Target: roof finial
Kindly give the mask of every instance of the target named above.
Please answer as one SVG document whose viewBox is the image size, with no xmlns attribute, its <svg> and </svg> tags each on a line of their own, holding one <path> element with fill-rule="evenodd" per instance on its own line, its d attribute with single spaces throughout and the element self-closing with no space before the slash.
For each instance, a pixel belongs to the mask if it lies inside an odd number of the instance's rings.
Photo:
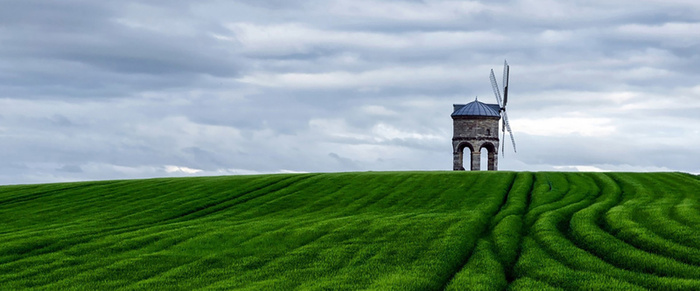
<svg viewBox="0 0 700 291">
<path fill-rule="evenodd" d="M 478 96 L 475 96 L 475 101 L 478 101 Z"/>
</svg>

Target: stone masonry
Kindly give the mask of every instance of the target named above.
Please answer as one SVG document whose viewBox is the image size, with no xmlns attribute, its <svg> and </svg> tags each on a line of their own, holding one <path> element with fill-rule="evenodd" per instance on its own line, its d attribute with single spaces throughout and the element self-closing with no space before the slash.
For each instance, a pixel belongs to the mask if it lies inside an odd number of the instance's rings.
<svg viewBox="0 0 700 291">
<path fill-rule="evenodd" d="M 488 161 L 487 170 L 498 170 L 498 158 L 499 138 L 498 133 L 500 116 L 457 116 L 453 115 L 453 126 L 454 130 L 452 142 L 453 146 L 453 170 L 465 170 L 463 163 L 465 153 L 465 149 L 469 149 L 468 153 L 471 157 L 470 170 L 475 171 L 480 170 L 480 150 L 485 147 L 488 151 Z"/>
</svg>

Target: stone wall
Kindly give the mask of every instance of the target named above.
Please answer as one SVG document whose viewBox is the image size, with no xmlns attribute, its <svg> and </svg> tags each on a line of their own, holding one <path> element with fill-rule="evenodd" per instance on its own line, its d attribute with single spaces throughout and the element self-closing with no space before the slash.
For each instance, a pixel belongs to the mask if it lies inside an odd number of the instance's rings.
<svg viewBox="0 0 700 291">
<path fill-rule="evenodd" d="M 465 138 L 488 139 L 494 138 L 498 141 L 499 118 L 491 117 L 469 117 L 468 119 L 465 117 L 455 117 L 453 121 L 453 138 Z"/>
<path fill-rule="evenodd" d="M 453 170 L 465 170 L 464 166 L 464 159 L 470 159 L 469 165 L 471 170 L 480 170 L 480 149 L 485 147 L 488 151 L 488 161 L 487 170 L 497 170 L 499 140 L 498 131 L 500 118 L 496 117 L 474 116 L 457 116 L 453 118 Z"/>
</svg>

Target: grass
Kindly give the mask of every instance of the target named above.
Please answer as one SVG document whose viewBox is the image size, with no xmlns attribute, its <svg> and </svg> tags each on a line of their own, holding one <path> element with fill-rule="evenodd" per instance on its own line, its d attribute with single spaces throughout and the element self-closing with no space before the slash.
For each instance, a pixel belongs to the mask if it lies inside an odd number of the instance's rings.
<svg viewBox="0 0 700 291">
<path fill-rule="evenodd" d="M 372 172 L 364 173 L 300 174 L 182 178 L 0 186 L 0 289 L 35 289 L 39 290 L 76 289 L 173 290 L 208 289 L 271 290 L 303 289 L 308 290 L 568 290 L 572 289 L 671 290 L 700 290 L 700 178 L 680 173 L 421 172 Z"/>
</svg>

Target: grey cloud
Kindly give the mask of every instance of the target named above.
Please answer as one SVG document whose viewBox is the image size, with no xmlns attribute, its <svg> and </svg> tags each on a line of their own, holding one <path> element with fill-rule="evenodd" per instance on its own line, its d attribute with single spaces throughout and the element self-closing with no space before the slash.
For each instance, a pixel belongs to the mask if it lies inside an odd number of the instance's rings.
<svg viewBox="0 0 700 291">
<path fill-rule="evenodd" d="M 192 35 L 153 31 L 139 26 L 133 27 L 117 21 L 127 16 L 121 9 L 121 5 L 70 2 L 58 4 L 47 2 L 30 2 L 11 6 L 17 15 L 6 19 L 5 29 L 0 31 L 0 37 L 5 45 L 0 50 L 6 58 L 2 68 L 13 73 L 0 79 L 0 86 L 4 85 L 18 97 L 63 96 L 102 96 L 119 97 L 140 90 L 157 90 L 199 84 L 200 75 L 227 77 L 235 76 L 244 66 L 234 54 L 234 49 L 223 45 L 213 38 L 205 34 Z"/>
<path fill-rule="evenodd" d="M 74 125 L 68 118 L 64 116 L 59 114 L 55 114 L 50 119 L 52 123 L 58 126 L 65 127 Z"/>
<path fill-rule="evenodd" d="M 517 155 L 508 150 L 499 163 L 504 170 L 552 170 L 591 166 L 603 169 L 700 171 L 697 131 L 699 43 L 693 29 L 700 21 L 700 5 L 656 1 L 594 2 L 509 1 L 460 3 L 447 1 L 204 1 L 200 2 L 106 1 L 10 1 L 0 12 L 0 131 L 1 184 L 165 176 L 294 171 L 403 170 L 449 170 L 451 166 L 451 103 L 467 103 L 477 95 L 481 101 L 495 103 L 488 79 L 489 68 L 500 74 L 504 57 L 512 64 L 509 115 L 519 148 Z M 599 124 L 561 124 L 552 128 L 566 133 L 555 135 L 538 133 L 530 127 L 572 117 L 581 122 L 603 122 Z M 562 131 L 563 126 L 581 126 L 579 131 Z"/>
<path fill-rule="evenodd" d="M 60 172 L 77 173 L 81 173 L 84 171 L 79 167 L 81 166 L 73 165 L 65 165 L 60 168 L 56 170 Z"/>
<path fill-rule="evenodd" d="M 356 170 L 359 168 L 356 164 L 355 162 L 350 159 L 342 157 L 335 153 L 329 153 L 328 156 L 339 163 L 339 166 L 345 168 L 349 170 Z"/>
</svg>

